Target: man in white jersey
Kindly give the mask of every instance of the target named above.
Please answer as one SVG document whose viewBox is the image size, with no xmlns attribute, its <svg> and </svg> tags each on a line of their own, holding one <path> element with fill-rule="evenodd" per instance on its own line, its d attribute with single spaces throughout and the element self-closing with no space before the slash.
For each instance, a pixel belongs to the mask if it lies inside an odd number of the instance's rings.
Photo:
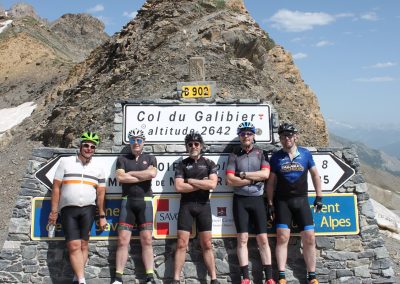
<svg viewBox="0 0 400 284">
<path fill-rule="evenodd" d="M 61 159 L 54 178 L 51 200 L 51 211 L 49 215 L 49 224 L 55 224 L 59 213 L 61 216 L 61 221 L 64 232 L 71 265 L 74 273 L 73 284 L 86 284 L 84 273 L 84 267 L 88 259 L 88 242 L 91 228 L 93 224 L 96 211 L 96 202 L 99 212 L 99 224 L 103 230 L 107 224 L 105 216 L 104 200 L 106 187 L 104 169 L 94 164 L 92 160 L 92 157 L 99 142 L 99 138 L 97 134 L 90 132 L 84 132 L 81 136 L 80 148 L 77 156 L 72 156 Z"/>
</svg>

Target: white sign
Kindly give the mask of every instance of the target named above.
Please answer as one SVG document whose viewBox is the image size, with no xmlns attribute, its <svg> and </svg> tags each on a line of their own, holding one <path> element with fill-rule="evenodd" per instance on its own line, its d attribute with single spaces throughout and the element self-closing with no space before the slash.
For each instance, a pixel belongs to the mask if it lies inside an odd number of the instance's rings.
<svg viewBox="0 0 400 284">
<path fill-rule="evenodd" d="M 339 158 L 335 156 L 330 153 L 318 153 L 313 152 L 313 157 L 321 179 L 321 187 L 323 192 L 334 192 L 355 174 L 354 169 L 349 166 Z M 315 191 L 310 174 L 308 174 L 308 191 Z"/>
<path fill-rule="evenodd" d="M 323 192 L 332 192 L 336 190 L 354 175 L 355 171 L 341 160 L 330 153 L 323 153 L 313 152 L 313 157 L 320 175 L 322 188 Z M 184 155 L 158 154 L 154 155 L 157 160 L 157 175 L 152 181 L 152 189 L 154 193 L 176 193 L 174 186 L 174 179 L 176 166 L 182 159 L 187 157 Z M 107 194 L 121 194 L 121 188 L 116 179 L 115 174 L 116 160 L 119 155 L 113 154 L 96 154 L 93 158 L 93 162 L 101 165 L 104 169 L 106 178 Z M 226 185 L 226 178 L 225 173 L 227 168 L 229 153 L 206 154 L 205 156 L 216 163 L 218 170 L 218 184 L 215 193 L 232 193 L 233 189 Z M 50 161 L 36 173 L 36 178 L 51 190 L 55 172 L 61 159 L 67 155 L 61 155 Z M 309 191 L 314 192 L 315 190 L 309 173 L 308 178 Z"/>
<path fill-rule="evenodd" d="M 177 155 L 172 155 L 165 154 L 161 155 L 154 155 L 157 160 L 157 175 L 152 181 L 152 187 L 153 193 L 176 193 L 174 186 L 174 180 L 176 165 L 187 156 Z M 102 166 L 104 169 L 106 178 L 107 194 L 121 194 L 122 190 L 116 179 L 115 172 L 116 163 L 118 155 L 111 155 L 99 154 L 93 156 L 92 162 Z M 206 157 L 215 162 L 218 170 L 218 183 L 215 191 L 222 192 L 232 192 L 232 188 L 226 185 L 225 177 L 225 173 L 227 166 L 228 158 L 229 154 L 207 154 Z M 59 156 L 52 160 L 40 169 L 36 174 L 36 178 L 46 186 L 51 189 L 56 169 L 64 156 Z"/>
<path fill-rule="evenodd" d="M 142 129 L 145 133 L 147 143 L 174 143 L 183 144 L 185 136 L 191 132 L 196 131 L 202 135 L 205 142 L 220 143 L 239 143 L 237 132 L 237 127 L 241 122 L 246 121 L 253 123 L 256 128 L 256 134 L 255 138 L 257 142 L 270 143 L 271 141 L 270 106 L 265 104 L 253 105 L 249 104 L 231 105 L 188 104 L 176 105 L 138 105 L 128 104 L 124 106 L 124 128 L 123 139 L 125 143 L 129 144 L 128 134 L 129 130 L 136 128 Z"/>
</svg>

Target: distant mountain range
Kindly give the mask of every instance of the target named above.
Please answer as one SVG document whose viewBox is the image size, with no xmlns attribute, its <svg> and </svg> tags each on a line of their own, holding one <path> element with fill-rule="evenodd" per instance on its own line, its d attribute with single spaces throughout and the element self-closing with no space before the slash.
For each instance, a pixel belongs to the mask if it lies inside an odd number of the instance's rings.
<svg viewBox="0 0 400 284">
<path fill-rule="evenodd" d="M 333 134 L 344 138 L 350 141 L 355 141 L 360 142 L 372 148 L 380 150 L 393 157 L 400 159 L 400 124 L 388 124 L 382 125 L 372 124 L 361 126 L 356 126 L 335 121 L 336 120 L 328 119 L 326 121 L 328 128 L 329 132 Z"/>
</svg>

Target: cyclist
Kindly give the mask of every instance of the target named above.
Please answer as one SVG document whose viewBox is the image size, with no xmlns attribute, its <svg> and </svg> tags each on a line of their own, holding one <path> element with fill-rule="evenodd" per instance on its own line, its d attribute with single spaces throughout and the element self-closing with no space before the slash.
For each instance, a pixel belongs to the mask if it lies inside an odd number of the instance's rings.
<svg viewBox="0 0 400 284">
<path fill-rule="evenodd" d="M 49 224 L 56 224 L 59 211 L 61 216 L 61 222 L 65 236 L 69 257 L 74 274 L 73 283 L 78 284 L 85 284 L 84 267 L 88 259 L 88 242 L 91 228 L 93 224 L 96 210 L 96 200 L 99 213 L 99 223 L 102 229 L 106 228 L 107 222 L 105 216 L 104 199 L 106 187 L 104 169 L 95 164 L 91 159 L 99 142 L 99 136 L 95 133 L 87 131 L 81 135 L 80 147 L 77 156 L 73 156 L 62 158 L 56 171 L 53 183 L 51 201 L 51 211 L 49 215 Z"/>
<path fill-rule="evenodd" d="M 201 155 L 204 145 L 203 137 L 198 133 L 191 133 L 185 136 L 185 142 L 186 148 L 189 154 L 188 158 L 184 159 L 179 163 L 175 172 L 175 188 L 177 192 L 181 193 L 180 207 L 178 217 L 178 235 L 177 246 L 175 256 L 174 279 L 173 283 L 179 283 L 180 275 L 182 269 L 185 261 L 186 251 L 189 241 L 190 233 L 192 229 L 193 220 L 196 220 L 200 239 L 200 243 L 203 253 L 203 258 L 209 273 L 212 284 L 217 284 L 215 262 L 212 245 L 212 223 L 211 210 L 209 198 L 210 191 L 215 189 L 218 181 L 216 164 L 212 161 L 206 158 Z"/>
<path fill-rule="evenodd" d="M 322 194 L 320 178 L 311 153 L 306 149 L 296 145 L 298 138 L 298 130 L 293 124 L 287 123 L 283 123 L 278 127 L 278 132 L 282 146 L 282 149 L 272 155 L 271 160 L 271 173 L 267 185 L 267 192 L 269 209 L 269 215 L 275 215 L 277 236 L 276 255 L 279 272 L 279 283 L 283 284 L 287 283 L 285 277 L 285 269 L 287 258 L 288 243 L 290 236 L 290 225 L 293 218 L 301 229 L 301 237 L 303 245 L 303 252 L 304 258 L 307 268 L 307 277 L 310 284 L 318 284 L 315 271 L 316 267 L 315 235 L 314 230 L 314 223 L 308 200 L 308 193 L 307 174 L 310 172 L 313 184 L 316 191 L 316 197 L 314 203 L 314 210 L 318 212 L 322 209 Z M 273 205 L 274 194 L 275 196 L 275 211 Z"/>
<path fill-rule="evenodd" d="M 275 283 L 272 277 L 271 253 L 268 241 L 267 230 L 267 218 L 263 195 L 264 193 L 264 181 L 269 178 L 270 167 L 262 150 L 254 145 L 255 141 L 254 138 L 256 129 L 252 123 L 244 121 L 238 126 L 237 131 L 241 145 L 230 154 L 226 172 L 227 184 L 234 187 L 233 206 L 233 210 L 234 220 L 237 232 L 237 251 L 241 273 L 241 284 L 250 284 L 248 264 L 248 251 L 247 246 L 248 240 L 249 224 L 252 223 L 255 227 L 256 238 L 258 245 L 266 279 L 266 284 L 271 284 Z"/>
<path fill-rule="evenodd" d="M 152 199 L 151 180 L 156 177 L 157 171 L 157 162 L 155 157 L 149 154 L 143 153 L 143 149 L 145 141 L 145 136 L 142 130 L 136 128 L 129 131 L 128 135 L 131 151 L 131 155 L 118 157 L 116 165 L 116 177 L 118 182 L 122 184 L 122 199 L 118 229 L 118 242 L 116 256 L 116 272 L 114 284 L 122 283 L 122 278 L 124 270 L 128 257 L 128 248 L 133 228 L 137 223 L 140 233 L 140 239 L 142 250 L 142 258 L 146 272 L 146 283 L 155 283 L 154 276 L 154 269 L 153 265 L 154 261 L 152 242 L 153 214 Z"/>
</svg>

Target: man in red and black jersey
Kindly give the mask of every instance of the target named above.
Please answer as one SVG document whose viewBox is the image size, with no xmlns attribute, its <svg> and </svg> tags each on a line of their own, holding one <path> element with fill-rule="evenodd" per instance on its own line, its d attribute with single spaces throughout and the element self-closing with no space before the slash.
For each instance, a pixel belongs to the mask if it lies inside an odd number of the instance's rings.
<svg viewBox="0 0 400 284">
<path fill-rule="evenodd" d="M 212 223 L 211 210 L 209 198 L 210 190 L 215 189 L 218 181 L 217 172 L 217 168 L 214 162 L 202 156 L 201 152 L 204 146 L 204 142 L 200 133 L 190 133 L 185 138 L 185 142 L 189 157 L 183 160 L 179 163 L 175 172 L 175 187 L 177 192 L 181 193 L 180 209 L 178 216 L 178 238 L 175 256 L 174 279 L 173 283 L 179 283 L 180 275 L 182 269 L 185 261 L 186 252 L 193 223 L 196 219 L 200 239 L 200 243 L 203 251 L 203 257 L 211 279 L 211 284 L 217 284 L 215 262 L 212 246 Z"/>
</svg>

